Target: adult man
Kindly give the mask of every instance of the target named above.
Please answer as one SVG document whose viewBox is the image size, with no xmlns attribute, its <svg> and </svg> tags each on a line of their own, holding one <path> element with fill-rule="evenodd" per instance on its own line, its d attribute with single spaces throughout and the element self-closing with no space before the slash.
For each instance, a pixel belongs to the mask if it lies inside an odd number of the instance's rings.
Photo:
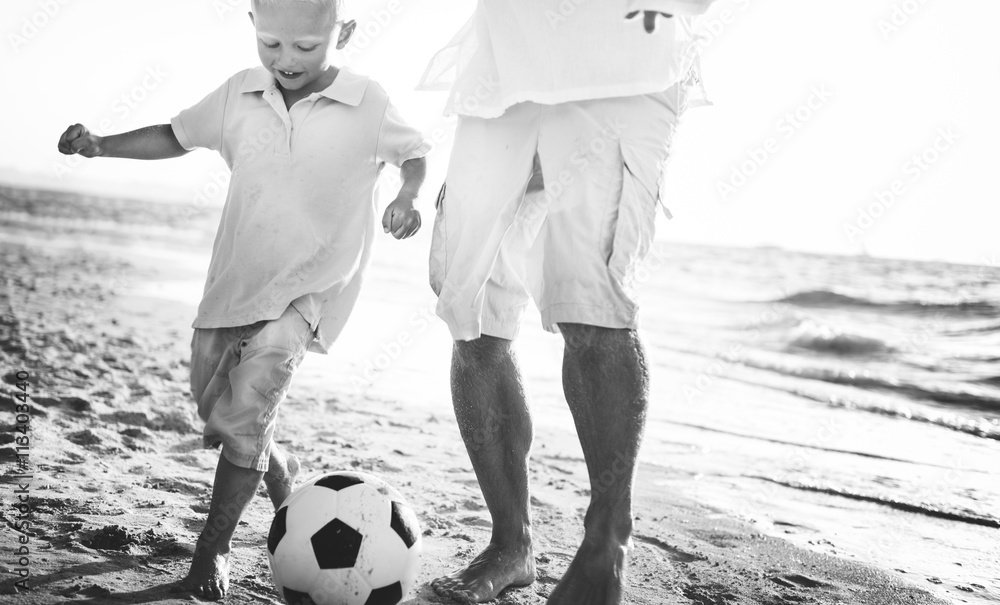
<svg viewBox="0 0 1000 605">
<path fill-rule="evenodd" d="M 619 604 L 632 522 L 631 502 L 632 480 L 647 407 L 649 373 L 636 329 L 635 270 L 651 247 L 662 173 L 678 117 L 689 106 L 703 101 L 691 19 L 715 0 L 480 0 L 475 15 L 446 49 L 435 57 L 423 81 L 425 90 L 444 80 L 454 81 L 447 112 L 460 115 L 453 155 L 439 204 L 431 255 L 431 284 L 439 296 L 437 312 L 447 323 L 454 338 L 452 392 L 456 416 L 493 521 L 492 543 L 466 568 L 432 582 L 436 592 L 467 603 L 490 600 L 506 587 L 528 585 L 535 579 L 527 467 L 533 429 L 520 374 L 511 346 L 531 294 L 540 308 L 544 327 L 564 335 L 563 385 L 584 451 L 592 488 L 583 542 L 568 570 L 548 600 L 551 605 Z M 491 440 L 476 439 L 484 428 L 493 432 Z"/>
</svg>

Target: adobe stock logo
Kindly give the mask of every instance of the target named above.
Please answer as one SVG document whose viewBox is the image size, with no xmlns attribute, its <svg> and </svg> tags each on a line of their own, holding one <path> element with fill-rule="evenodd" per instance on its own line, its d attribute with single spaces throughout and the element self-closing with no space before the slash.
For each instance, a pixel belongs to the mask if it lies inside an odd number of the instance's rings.
<svg viewBox="0 0 1000 605">
<path fill-rule="evenodd" d="M 28 44 L 37 36 L 62 12 L 62 8 L 72 0 L 38 0 L 38 8 L 32 15 L 23 18 L 18 29 L 8 34 L 8 38 L 15 54 L 19 54 L 21 49 Z"/>
<path fill-rule="evenodd" d="M 923 7 L 927 2 L 927 0 L 904 0 L 894 4 L 888 19 L 880 19 L 877 23 L 880 32 L 884 40 L 888 41 L 892 35 L 900 31 Z"/>
<path fill-rule="evenodd" d="M 780 137 L 772 136 L 765 139 L 761 144 L 746 150 L 746 159 L 731 166 L 728 177 L 717 181 L 716 187 L 724 202 L 729 200 L 729 198 L 750 182 L 751 178 L 762 169 L 782 149 L 782 141 L 788 144 L 830 101 L 835 95 L 824 84 L 810 87 L 809 96 L 796 107 L 777 120 L 774 127 Z"/>
<path fill-rule="evenodd" d="M 854 243 L 861 237 L 907 193 L 907 184 L 902 178 L 892 180 L 887 189 L 877 189 L 874 193 L 875 200 L 857 208 L 857 215 L 855 220 L 843 223 L 843 232 L 850 243 Z M 936 137 L 933 142 L 914 154 L 904 162 L 901 171 L 904 176 L 909 177 L 910 184 L 915 184 L 952 150 L 960 139 L 952 127 L 941 127 L 936 132 Z"/>
</svg>

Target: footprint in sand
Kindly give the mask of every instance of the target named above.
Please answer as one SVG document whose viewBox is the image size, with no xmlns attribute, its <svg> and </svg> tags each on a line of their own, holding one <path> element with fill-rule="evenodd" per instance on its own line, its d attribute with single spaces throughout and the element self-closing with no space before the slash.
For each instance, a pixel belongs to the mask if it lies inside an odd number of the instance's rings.
<svg viewBox="0 0 1000 605">
<path fill-rule="evenodd" d="M 98 417 L 104 422 L 122 424 L 134 427 L 147 427 L 151 424 L 147 415 L 141 412 L 125 411 L 118 411 L 110 414 L 103 414 Z"/>
<path fill-rule="evenodd" d="M 475 516 L 466 516 L 459 519 L 458 522 L 462 525 L 469 527 L 473 527 L 492 528 L 492 524 L 489 520 Z"/>
<path fill-rule="evenodd" d="M 534 495 L 530 495 L 530 503 L 532 507 L 543 508 L 551 508 L 552 506 L 551 504 L 545 501 L 540 499 Z"/>
<path fill-rule="evenodd" d="M 61 398 L 39 397 L 35 397 L 34 402 L 47 408 L 53 408 L 58 407 L 79 413 L 91 411 L 93 406 L 88 400 L 78 397 L 65 397 Z"/>
<path fill-rule="evenodd" d="M 453 529 L 457 524 L 453 521 L 443 516 L 430 513 L 421 514 L 421 525 L 429 529 L 447 531 Z"/>
<path fill-rule="evenodd" d="M 719 548 L 734 548 L 743 544 L 743 539 L 738 535 L 727 532 L 719 531 L 695 531 L 694 534 L 710 544 Z"/>
<path fill-rule="evenodd" d="M 119 431 L 120 435 L 134 439 L 147 440 L 152 440 L 153 434 L 145 428 L 141 426 L 135 426 Z"/>
<path fill-rule="evenodd" d="M 83 545 L 94 550 L 112 550 L 131 553 L 141 552 L 150 548 L 157 552 L 174 550 L 176 539 L 173 535 L 159 533 L 152 529 L 141 532 L 136 532 L 119 525 L 109 525 L 98 529 L 82 541 Z"/>
<path fill-rule="evenodd" d="M 201 496 L 211 491 L 212 486 L 206 482 L 196 481 L 187 481 L 170 478 L 150 478 L 143 487 L 165 491 L 171 493 L 183 493 Z"/>
<path fill-rule="evenodd" d="M 200 437 L 194 438 L 186 439 L 169 447 L 169 451 L 173 454 L 188 454 L 199 450 L 204 447 L 202 438 Z"/>
<path fill-rule="evenodd" d="M 709 605 L 727 605 L 741 602 L 738 596 L 732 592 L 729 588 L 721 584 L 715 583 L 710 584 L 691 584 L 685 585 L 682 589 L 682 594 L 694 603 Z"/>
<path fill-rule="evenodd" d="M 106 588 L 96 584 L 92 584 L 91 586 L 82 589 L 75 593 L 83 596 L 97 598 L 104 598 L 112 596 L 112 591 Z M 72 589 L 80 585 L 76 585 L 70 589 Z M 67 594 L 71 594 L 68 591 Z"/>
<path fill-rule="evenodd" d="M 800 574 L 782 574 L 768 578 L 773 582 L 787 588 L 816 588 L 828 585 L 827 584 Z"/>
<path fill-rule="evenodd" d="M 484 510 L 486 507 L 485 503 L 481 501 L 472 499 L 471 498 L 463 501 L 461 506 L 467 510 L 477 511 Z"/>
<path fill-rule="evenodd" d="M 191 510 L 196 513 L 203 514 L 207 514 L 210 510 L 210 505 L 203 503 L 196 503 L 190 505 Z"/>
<path fill-rule="evenodd" d="M 91 429 L 86 429 L 74 432 L 66 435 L 66 439 L 72 443 L 76 444 L 89 449 L 93 446 L 99 445 L 103 443 L 103 439 Z"/>
<path fill-rule="evenodd" d="M 441 513 L 453 513 L 457 511 L 457 505 L 452 502 L 444 502 L 435 507 L 436 512 Z"/>
<path fill-rule="evenodd" d="M 634 539 L 657 548 L 664 552 L 670 560 L 676 563 L 690 563 L 701 560 L 707 560 L 704 556 L 686 552 L 677 547 L 671 545 L 660 539 L 655 537 L 636 534 Z"/>
<path fill-rule="evenodd" d="M 191 453 L 168 454 L 167 458 L 194 468 L 209 470 L 215 469 L 217 465 L 217 456 L 208 456 L 204 455 L 199 452 L 189 452 Z M 207 453 L 207 450 L 200 450 L 203 451 Z"/>
<path fill-rule="evenodd" d="M 55 460 L 56 463 L 61 464 L 72 465 L 81 464 L 86 462 L 87 458 L 73 452 L 65 452 L 65 457 L 60 459 Z"/>
<path fill-rule="evenodd" d="M 161 414 L 152 420 L 148 428 L 159 431 L 170 431 L 185 434 L 201 433 L 201 429 L 196 426 L 188 412 L 176 411 L 165 414 Z"/>
</svg>

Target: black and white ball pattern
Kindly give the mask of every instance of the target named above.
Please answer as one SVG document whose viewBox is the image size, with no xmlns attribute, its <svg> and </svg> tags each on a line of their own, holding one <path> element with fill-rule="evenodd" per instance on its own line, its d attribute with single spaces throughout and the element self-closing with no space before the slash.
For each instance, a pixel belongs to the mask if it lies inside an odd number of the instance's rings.
<svg viewBox="0 0 1000 605">
<path fill-rule="evenodd" d="M 397 605 L 415 584 L 422 546 L 417 518 L 398 491 L 376 477 L 363 473 L 344 471 L 317 477 L 295 490 L 276 512 L 268 537 L 268 558 L 275 585 L 290 605 Z"/>
</svg>

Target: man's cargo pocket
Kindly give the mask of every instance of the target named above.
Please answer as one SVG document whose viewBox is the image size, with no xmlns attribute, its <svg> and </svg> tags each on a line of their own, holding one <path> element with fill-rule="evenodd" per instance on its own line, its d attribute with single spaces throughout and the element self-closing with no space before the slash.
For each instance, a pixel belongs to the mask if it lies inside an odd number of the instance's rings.
<svg viewBox="0 0 1000 605">
<path fill-rule="evenodd" d="M 621 148 L 623 162 L 622 171 L 622 186 L 608 267 L 611 274 L 630 298 L 634 298 L 636 287 L 636 273 L 649 252 L 655 235 L 656 208 L 660 198 L 661 174 L 664 162 L 652 154 L 628 145 L 623 142 Z"/>
<path fill-rule="evenodd" d="M 429 283 L 435 294 L 439 296 L 446 276 L 447 255 L 446 251 L 447 235 L 445 221 L 445 207 L 446 187 L 447 183 L 443 183 L 435 203 L 436 213 L 431 242 L 429 262 Z"/>
</svg>

